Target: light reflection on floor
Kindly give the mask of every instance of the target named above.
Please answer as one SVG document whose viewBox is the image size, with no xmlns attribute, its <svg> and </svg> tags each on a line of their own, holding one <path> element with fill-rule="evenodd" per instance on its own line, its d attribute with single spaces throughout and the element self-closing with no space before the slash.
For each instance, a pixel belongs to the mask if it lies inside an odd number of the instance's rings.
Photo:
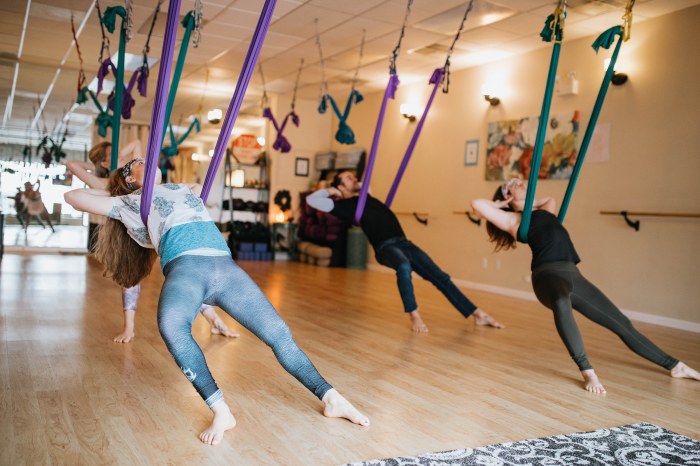
<svg viewBox="0 0 700 466">
<path fill-rule="evenodd" d="M 88 227 L 73 225 L 59 225 L 55 226 L 55 234 L 49 227 L 43 228 L 39 225 L 30 225 L 26 233 L 19 225 L 9 225 L 5 224 L 3 234 L 3 241 L 5 253 L 30 251 L 35 252 L 59 252 L 82 253 L 87 251 Z"/>
</svg>

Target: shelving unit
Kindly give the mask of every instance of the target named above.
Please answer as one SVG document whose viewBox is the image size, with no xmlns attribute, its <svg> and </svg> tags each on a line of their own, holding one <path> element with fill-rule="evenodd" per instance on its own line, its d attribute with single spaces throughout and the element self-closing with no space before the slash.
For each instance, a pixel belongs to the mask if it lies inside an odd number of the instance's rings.
<svg viewBox="0 0 700 466">
<path fill-rule="evenodd" d="M 219 221 L 223 231 L 225 225 L 229 235 L 229 245 L 235 257 L 240 260 L 272 260 L 272 253 L 270 247 L 269 206 L 270 197 L 267 156 L 263 152 L 257 164 L 248 164 L 237 161 L 229 149 L 227 152 L 224 165 L 224 184 Z M 234 174 L 236 170 L 242 170 L 244 174 L 244 184 L 241 188 L 234 186 Z M 228 219 L 224 220 L 227 212 Z"/>
</svg>

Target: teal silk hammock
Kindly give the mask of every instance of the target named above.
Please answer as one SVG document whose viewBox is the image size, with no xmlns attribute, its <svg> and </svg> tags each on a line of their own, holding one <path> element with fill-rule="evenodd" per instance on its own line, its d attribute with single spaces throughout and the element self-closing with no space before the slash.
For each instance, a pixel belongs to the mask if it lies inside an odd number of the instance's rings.
<svg viewBox="0 0 700 466">
<path fill-rule="evenodd" d="M 325 78 L 325 63 L 321 47 L 320 36 L 318 29 L 318 19 L 316 19 L 316 42 L 319 51 L 322 74 L 321 91 L 320 103 L 318 109 L 319 113 L 324 114 L 327 110 L 329 102 L 339 122 L 339 126 L 335 136 L 336 140 L 341 143 L 350 145 L 355 143 L 355 138 L 353 130 L 347 123 L 352 106 L 360 103 L 364 98 L 360 92 L 355 89 L 357 82 L 364 49 L 365 35 L 365 30 L 363 29 L 358 62 L 352 82 L 351 89 L 343 112 L 341 113 L 340 109 L 334 99 L 329 92 Z"/>
<path fill-rule="evenodd" d="M 561 43 L 564 31 L 564 22 L 566 15 L 566 0 L 560 0 L 553 14 L 548 16 L 543 30 L 540 35 L 545 42 L 554 42 L 541 113 L 539 118 L 538 127 L 528 181 L 528 187 L 520 226 L 517 235 L 520 242 L 527 242 L 537 182 L 539 174 L 545 137 L 559 57 Z M 623 18 L 624 22 L 623 26 L 615 26 L 602 33 L 591 45 L 596 52 L 601 48 L 609 49 L 617 36 L 618 40 L 612 55 L 610 63 L 604 77 L 585 132 L 577 158 L 558 216 L 560 223 L 564 221 L 576 183 L 608 89 L 614 73 L 614 66 L 617 60 L 622 41 L 629 40 L 632 17 L 632 10 L 635 0 L 628 0 Z"/>
</svg>

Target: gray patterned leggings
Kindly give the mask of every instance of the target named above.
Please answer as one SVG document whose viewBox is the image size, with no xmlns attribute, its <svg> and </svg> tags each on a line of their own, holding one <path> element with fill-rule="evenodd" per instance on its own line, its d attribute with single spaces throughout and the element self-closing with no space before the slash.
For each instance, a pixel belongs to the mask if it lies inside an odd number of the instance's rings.
<svg viewBox="0 0 700 466">
<path fill-rule="evenodd" d="M 635 329 L 628 318 L 596 287 L 583 277 L 573 262 L 554 262 L 544 264 L 533 271 L 532 282 L 535 293 L 539 301 L 554 312 L 554 317 L 557 330 L 570 355 L 582 371 L 592 369 L 587 357 L 581 335 L 574 319 L 572 309 L 575 309 L 592 321 L 612 331 L 635 353 L 656 364 L 670 370 L 677 364 L 678 360 L 667 354 Z"/>
<path fill-rule="evenodd" d="M 140 295 L 140 283 L 130 288 L 122 288 L 122 294 L 123 310 L 135 312 L 137 308 L 137 302 Z M 212 307 L 207 304 L 202 304 L 199 311 L 201 313 L 203 313 Z"/>
<path fill-rule="evenodd" d="M 201 304 L 205 301 L 222 309 L 271 348 L 281 365 L 300 382 L 320 399 L 332 388 L 322 377 L 305 354 L 296 344 L 287 325 L 251 278 L 228 256 L 210 256 L 182 255 L 168 262 L 164 270 L 165 280 L 158 304 L 158 324 L 162 338 L 175 361 L 210 408 L 223 397 L 207 366 L 203 353 L 191 333 L 193 321 Z"/>
</svg>

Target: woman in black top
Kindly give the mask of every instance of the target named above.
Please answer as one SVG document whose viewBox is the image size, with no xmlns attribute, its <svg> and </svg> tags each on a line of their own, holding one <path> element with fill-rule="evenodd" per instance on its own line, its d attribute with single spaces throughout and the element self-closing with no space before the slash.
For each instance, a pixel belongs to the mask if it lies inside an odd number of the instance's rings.
<svg viewBox="0 0 700 466">
<path fill-rule="evenodd" d="M 559 222 L 554 214 L 555 202 L 551 197 L 534 200 L 528 240 L 528 244 L 532 251 L 532 285 L 538 300 L 553 311 L 557 330 L 563 342 L 582 373 L 586 390 L 596 394 L 602 394 L 606 392 L 588 360 L 582 338 L 573 316 L 573 308 L 591 320 L 613 331 L 635 353 L 669 370 L 672 377 L 700 379 L 700 373 L 667 354 L 635 329 L 628 318 L 599 290 L 582 276 L 576 265 L 580 260 L 567 231 Z M 478 199 L 472 202 L 473 209 L 487 220 L 487 231 L 497 250 L 515 248 L 526 195 L 526 186 L 521 180 L 513 179 L 499 187 L 492 200 Z"/>
</svg>

